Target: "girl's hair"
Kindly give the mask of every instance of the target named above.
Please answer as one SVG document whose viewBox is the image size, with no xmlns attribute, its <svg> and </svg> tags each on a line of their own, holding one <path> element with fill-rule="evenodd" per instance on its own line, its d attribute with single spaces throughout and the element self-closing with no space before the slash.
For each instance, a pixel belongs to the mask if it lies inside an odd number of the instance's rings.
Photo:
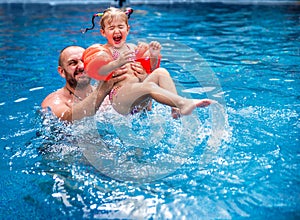
<svg viewBox="0 0 300 220">
<path fill-rule="evenodd" d="M 100 25 L 103 30 L 105 26 L 105 22 L 107 21 L 109 25 L 112 21 L 113 21 L 113 19 L 117 17 L 121 17 L 125 22 L 128 27 L 128 15 L 123 11 L 117 8 L 111 7 L 104 11 L 100 21 Z"/>
</svg>

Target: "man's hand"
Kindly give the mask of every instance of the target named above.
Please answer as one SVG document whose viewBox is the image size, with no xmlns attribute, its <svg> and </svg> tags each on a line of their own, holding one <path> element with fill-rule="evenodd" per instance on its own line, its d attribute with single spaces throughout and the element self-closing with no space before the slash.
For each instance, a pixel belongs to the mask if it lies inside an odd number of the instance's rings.
<svg viewBox="0 0 300 220">
<path fill-rule="evenodd" d="M 110 80 L 106 81 L 100 81 L 97 87 L 98 92 L 100 90 L 102 90 L 105 94 L 109 94 L 111 90 L 115 84 L 124 80 L 125 80 L 126 76 L 127 75 L 123 75 L 128 71 L 126 67 L 127 66 L 122 66 L 122 67 L 117 69 L 113 74 L 113 76 Z"/>
<path fill-rule="evenodd" d="M 145 79 L 148 75 L 141 64 L 142 63 L 136 62 L 132 63 L 131 62 L 131 67 L 133 71 L 133 74 L 138 78 L 139 78 L 140 81 L 144 81 Z"/>
</svg>

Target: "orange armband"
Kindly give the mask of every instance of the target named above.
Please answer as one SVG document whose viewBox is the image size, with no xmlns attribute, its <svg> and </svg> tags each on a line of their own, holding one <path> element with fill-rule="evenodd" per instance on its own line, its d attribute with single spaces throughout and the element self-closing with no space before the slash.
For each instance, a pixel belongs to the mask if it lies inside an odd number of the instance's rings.
<svg viewBox="0 0 300 220">
<path fill-rule="evenodd" d="M 150 74 L 152 71 L 151 66 L 150 57 L 146 57 L 144 58 L 140 58 L 135 61 L 140 62 L 143 67 L 147 73 L 148 74 Z M 161 54 L 158 58 L 158 59 L 155 69 L 159 67 L 160 66 L 161 56 Z"/>
<path fill-rule="evenodd" d="M 106 75 L 101 75 L 99 74 L 99 70 L 105 65 L 106 65 L 112 61 L 113 61 L 113 59 L 111 55 L 111 52 L 105 47 L 99 44 L 95 44 L 89 47 L 84 51 L 82 59 L 83 59 L 85 72 L 87 73 L 87 75 L 94 79 L 99 80 L 107 81 L 111 78 L 113 73 L 110 73 Z"/>
<path fill-rule="evenodd" d="M 136 51 L 136 61 L 141 63 L 141 64 L 147 73 L 148 74 L 150 74 L 152 71 L 151 65 L 150 58 L 149 46 L 146 47 L 144 47 L 141 51 L 140 47 L 138 51 Z M 158 61 L 155 68 L 158 68 L 160 66 L 161 56 L 159 54 Z"/>
</svg>

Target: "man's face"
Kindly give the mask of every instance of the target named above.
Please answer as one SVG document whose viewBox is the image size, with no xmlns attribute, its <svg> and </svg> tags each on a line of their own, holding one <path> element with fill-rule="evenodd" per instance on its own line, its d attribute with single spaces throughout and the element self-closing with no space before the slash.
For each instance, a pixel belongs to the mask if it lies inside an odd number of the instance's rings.
<svg viewBox="0 0 300 220">
<path fill-rule="evenodd" d="M 82 57 L 84 50 L 83 48 L 77 47 L 72 47 L 65 50 L 62 55 L 62 70 L 68 83 L 69 83 L 71 87 L 75 88 L 76 86 L 81 87 L 87 86 L 90 82 L 91 79 L 88 77 L 84 71 L 84 65 L 82 61 Z"/>
</svg>

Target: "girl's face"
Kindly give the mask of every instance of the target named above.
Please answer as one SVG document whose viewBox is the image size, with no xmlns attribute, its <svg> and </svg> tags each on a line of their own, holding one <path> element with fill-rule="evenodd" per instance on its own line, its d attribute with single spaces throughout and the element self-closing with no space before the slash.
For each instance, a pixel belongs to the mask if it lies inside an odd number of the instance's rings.
<svg viewBox="0 0 300 220">
<path fill-rule="evenodd" d="M 110 24 L 107 20 L 106 22 L 105 20 L 103 29 L 101 29 L 101 33 L 107 40 L 110 45 L 115 47 L 117 48 L 121 48 L 124 44 L 126 41 L 127 36 L 129 32 L 130 26 L 126 24 L 125 19 L 120 16 L 115 16 Z"/>
</svg>

